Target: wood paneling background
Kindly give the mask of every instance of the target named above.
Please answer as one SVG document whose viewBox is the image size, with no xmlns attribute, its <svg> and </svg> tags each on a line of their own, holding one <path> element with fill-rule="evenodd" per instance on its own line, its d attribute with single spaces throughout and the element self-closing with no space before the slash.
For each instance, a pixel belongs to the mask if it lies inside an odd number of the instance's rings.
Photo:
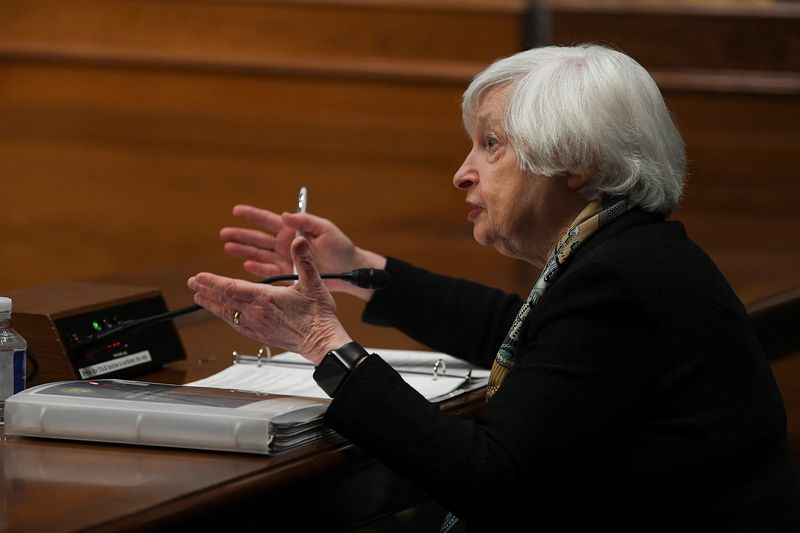
<svg viewBox="0 0 800 533">
<path fill-rule="evenodd" d="M 557 0 L 544 2 L 550 22 L 548 38 L 557 43 L 592 41 L 608 43 L 630 54 L 650 71 L 658 83 L 686 141 L 690 173 L 684 198 L 674 217 L 685 222 L 690 234 L 715 260 L 743 300 L 747 302 L 800 285 L 800 208 L 796 201 L 800 192 L 800 5 L 770 4 L 680 2 L 602 3 L 577 0 Z"/>
<path fill-rule="evenodd" d="M 248 202 L 278 210 L 294 208 L 298 187 L 309 186 L 311 211 L 334 220 L 363 246 L 405 257 L 421 264 L 516 289 L 521 266 L 473 243 L 462 196 L 452 188 L 451 177 L 468 147 L 460 121 L 459 97 L 470 77 L 492 59 L 521 48 L 522 2 L 449 2 L 159 1 L 91 0 L 68 3 L 37 0 L 20 4 L 6 2 L 0 24 L 0 170 L 10 200 L 0 216 L 8 229 L 0 287 L 14 287 L 61 279 L 122 281 L 160 286 L 173 306 L 190 302 L 185 277 L 203 268 L 240 275 L 238 262 L 224 257 L 216 234 L 221 226 L 234 223 L 229 211 L 236 202 Z M 347 320 L 356 325 L 359 303 L 346 300 L 342 303 Z M 384 332 L 361 328 L 368 342 L 384 341 Z M 231 336 L 220 330 L 226 346 Z"/>
<path fill-rule="evenodd" d="M 707 8 L 663 2 L 611 3 L 552 1 L 530 6 L 522 0 L 97 0 L 0 2 L 0 174 L 7 202 L 0 211 L 4 237 L 0 290 L 59 280 L 103 280 L 161 286 L 171 307 L 190 302 L 183 280 L 200 269 L 240 275 L 237 261 L 224 257 L 216 232 L 233 221 L 229 208 L 240 201 L 279 210 L 292 208 L 299 185 L 309 186 L 311 211 L 334 220 L 363 246 L 426 266 L 521 292 L 528 291 L 530 269 L 473 243 L 462 195 L 452 188 L 451 177 L 469 147 L 460 120 L 459 99 L 470 78 L 494 59 L 519 51 L 532 42 L 606 41 L 631 54 L 655 74 L 686 138 L 692 173 L 684 202 L 676 214 L 718 263 L 745 302 L 800 284 L 800 238 L 798 230 L 800 95 L 799 12 L 794 6 L 719 7 Z M 358 324 L 359 303 L 341 299 L 342 313 L 352 333 L 367 344 L 414 346 L 402 336 Z M 189 337 L 187 349 L 208 352 L 249 345 L 222 328 L 215 339 Z M 209 318 L 184 318 L 186 332 Z"/>
</svg>

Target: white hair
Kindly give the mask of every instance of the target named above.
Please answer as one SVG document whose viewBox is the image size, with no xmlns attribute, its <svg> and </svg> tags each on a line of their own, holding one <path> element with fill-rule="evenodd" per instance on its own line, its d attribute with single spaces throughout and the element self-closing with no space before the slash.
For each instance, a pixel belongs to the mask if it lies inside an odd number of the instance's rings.
<svg viewBox="0 0 800 533">
<path fill-rule="evenodd" d="M 631 203 L 651 212 L 669 214 L 681 198 L 686 168 L 684 144 L 655 82 L 642 66 L 623 53 L 598 45 L 588 44 L 568 47 L 551 46 L 531 49 L 497 61 L 475 77 L 464 94 L 462 109 L 465 126 L 470 130 L 483 96 L 492 88 L 509 86 L 503 121 L 505 130 L 523 171 L 544 176 L 595 169 L 594 175 L 582 191 L 589 201 L 604 194 L 627 195 Z"/>
</svg>

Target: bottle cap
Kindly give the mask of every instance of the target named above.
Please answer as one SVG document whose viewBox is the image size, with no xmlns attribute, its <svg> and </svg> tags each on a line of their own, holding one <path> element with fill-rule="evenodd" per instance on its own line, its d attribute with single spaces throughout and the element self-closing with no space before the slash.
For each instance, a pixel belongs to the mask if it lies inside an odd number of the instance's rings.
<svg viewBox="0 0 800 533">
<path fill-rule="evenodd" d="M 11 315 L 12 307 L 12 299 L 7 297 L 0 297 L 0 319 L 9 319 Z"/>
</svg>

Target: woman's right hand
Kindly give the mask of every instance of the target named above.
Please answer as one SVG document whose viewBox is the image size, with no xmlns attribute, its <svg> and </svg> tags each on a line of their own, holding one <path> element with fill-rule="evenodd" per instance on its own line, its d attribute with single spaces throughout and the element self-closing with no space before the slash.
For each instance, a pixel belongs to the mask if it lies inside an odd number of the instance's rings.
<svg viewBox="0 0 800 533">
<path fill-rule="evenodd" d="M 385 268 L 386 258 L 359 248 L 331 221 L 306 213 L 277 213 L 247 205 L 236 205 L 233 209 L 234 217 L 257 226 L 263 229 L 227 227 L 220 230 L 220 238 L 225 241 L 224 249 L 230 255 L 244 260 L 243 267 L 249 273 L 261 278 L 292 273 L 292 261 L 289 248 L 298 230 L 302 231 L 311 247 L 315 263 L 320 271 L 334 273 L 345 272 L 358 268 Z M 347 292 L 368 300 L 373 292 L 360 289 L 346 282 L 334 280 L 325 280 L 329 290 Z"/>
</svg>

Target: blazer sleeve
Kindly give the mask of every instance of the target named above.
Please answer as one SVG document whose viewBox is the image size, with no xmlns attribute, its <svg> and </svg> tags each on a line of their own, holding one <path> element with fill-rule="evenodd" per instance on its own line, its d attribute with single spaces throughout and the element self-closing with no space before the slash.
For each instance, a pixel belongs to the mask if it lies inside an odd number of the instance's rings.
<svg viewBox="0 0 800 533">
<path fill-rule="evenodd" d="M 470 281 L 434 274 L 389 257 L 386 268 L 392 277 L 389 288 L 377 292 L 365 308 L 363 320 L 371 324 L 394 327 L 433 349 L 447 353 L 485 367 L 490 367 L 496 353 L 522 302 L 520 298 Z"/>
</svg>

